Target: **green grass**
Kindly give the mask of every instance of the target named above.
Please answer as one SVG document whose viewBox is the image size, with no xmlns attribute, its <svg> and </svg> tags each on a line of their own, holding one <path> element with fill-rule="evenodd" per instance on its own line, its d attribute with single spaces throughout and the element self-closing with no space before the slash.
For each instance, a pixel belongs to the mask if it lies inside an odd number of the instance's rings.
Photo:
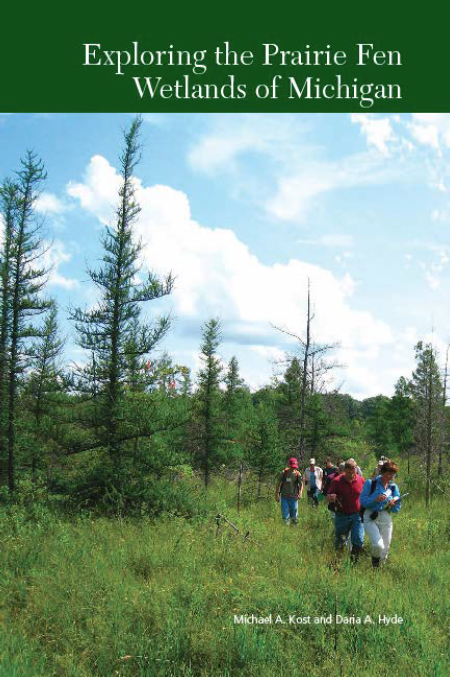
<svg viewBox="0 0 450 678">
<path fill-rule="evenodd" d="M 29 516 L 28 509 L 17 507 L 2 510 L 0 515 L 1 581 L 0 626 L 0 674 L 6 676 L 42 675 L 61 676 L 105 675 L 116 676 L 201 676 L 205 675 L 266 676 L 342 675 L 351 676 L 445 676 L 450 670 L 448 626 L 449 601 L 448 574 L 450 567 L 448 510 L 444 502 L 436 503 L 430 512 L 410 502 L 396 518 L 390 561 L 381 571 L 372 571 L 370 557 L 364 555 L 356 568 L 349 564 L 347 552 L 338 558 L 332 547 L 332 517 L 322 505 L 316 511 L 302 502 L 298 527 L 284 527 L 275 502 L 264 500 L 247 507 L 238 515 L 226 491 L 212 488 L 210 499 L 210 517 L 191 521 L 181 518 L 129 521 L 87 517 L 70 520 L 42 511 Z M 371 616 L 375 623 L 363 625 L 308 624 L 234 625 L 234 614 L 278 615 L 334 615 L 335 610 L 342 615 Z M 217 536 L 214 514 L 218 508 L 245 532 L 250 529 L 252 539 L 245 542 L 228 527 Z M 397 626 L 379 626 L 378 614 L 401 615 L 405 623 Z"/>
</svg>

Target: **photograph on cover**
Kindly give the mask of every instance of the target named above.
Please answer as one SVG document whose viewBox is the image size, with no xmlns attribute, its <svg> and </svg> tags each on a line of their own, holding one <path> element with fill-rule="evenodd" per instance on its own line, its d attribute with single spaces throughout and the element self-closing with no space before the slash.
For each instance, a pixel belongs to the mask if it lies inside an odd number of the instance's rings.
<svg viewBox="0 0 450 678">
<path fill-rule="evenodd" d="M 450 323 L 447 311 L 450 280 L 450 114 L 367 114 L 0 114 L 0 490 L 1 558 L 0 674 L 14 676 L 361 676 L 448 675 L 447 614 L 449 451 L 448 368 Z"/>
</svg>

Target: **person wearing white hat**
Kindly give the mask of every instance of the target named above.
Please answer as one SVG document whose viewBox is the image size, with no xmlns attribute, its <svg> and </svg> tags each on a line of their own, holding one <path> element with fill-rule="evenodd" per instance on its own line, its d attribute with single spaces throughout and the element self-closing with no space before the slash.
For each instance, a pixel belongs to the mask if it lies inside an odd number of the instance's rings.
<svg viewBox="0 0 450 678">
<path fill-rule="evenodd" d="M 304 483 L 307 490 L 307 495 L 311 502 L 317 507 L 319 502 L 318 495 L 322 488 L 323 476 L 323 471 L 318 465 L 317 467 L 315 458 L 310 458 L 310 466 L 305 470 L 304 477 Z"/>
</svg>

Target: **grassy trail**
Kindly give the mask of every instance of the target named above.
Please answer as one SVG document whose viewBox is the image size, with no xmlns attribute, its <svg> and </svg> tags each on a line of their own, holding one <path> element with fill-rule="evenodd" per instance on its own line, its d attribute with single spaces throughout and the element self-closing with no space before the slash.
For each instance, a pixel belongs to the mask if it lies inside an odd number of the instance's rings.
<svg viewBox="0 0 450 678">
<path fill-rule="evenodd" d="M 237 513 L 219 493 L 217 502 L 212 498 L 210 518 L 191 522 L 179 517 L 153 522 L 82 518 L 70 521 L 39 512 L 31 520 L 26 509 L 3 510 L 0 516 L 1 538 L 0 673 L 4 676 L 44 675 L 191 676 L 213 675 L 258 676 L 355 675 L 390 676 L 447 676 L 450 668 L 448 622 L 449 607 L 448 576 L 450 565 L 448 513 L 444 503 L 434 505 L 430 513 L 411 501 L 396 518 L 390 561 L 382 570 L 373 572 L 369 556 L 364 556 L 355 568 L 349 562 L 347 553 L 338 558 L 332 548 L 332 517 L 322 505 L 317 511 L 301 502 L 298 527 L 284 527 L 275 502 L 262 501 Z M 252 537 L 244 542 L 230 527 L 216 536 L 214 514 L 218 509 Z M 373 623 L 350 624 L 314 623 L 314 617 L 334 615 L 371 618 Z M 272 616 L 273 624 L 235 624 L 234 615 Z M 386 626 L 378 623 L 378 615 L 401 616 L 404 624 Z M 289 624 L 289 616 L 310 618 L 309 622 Z M 277 614 L 285 622 L 276 624 Z"/>
</svg>

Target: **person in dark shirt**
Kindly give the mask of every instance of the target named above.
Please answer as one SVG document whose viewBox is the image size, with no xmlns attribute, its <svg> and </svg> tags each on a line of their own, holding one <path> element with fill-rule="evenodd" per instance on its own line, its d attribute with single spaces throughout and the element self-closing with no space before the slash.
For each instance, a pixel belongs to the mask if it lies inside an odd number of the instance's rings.
<svg viewBox="0 0 450 678">
<path fill-rule="evenodd" d="M 334 473 L 338 470 L 337 466 L 333 465 L 333 464 L 330 457 L 326 457 L 325 466 L 323 470 L 323 474 L 324 480 L 330 475 Z"/>
<path fill-rule="evenodd" d="M 325 466 L 323 470 L 323 477 L 322 494 L 326 495 L 330 482 L 330 478 L 338 471 L 338 468 L 332 464 L 330 457 L 326 457 Z"/>
<path fill-rule="evenodd" d="M 338 466 L 333 473 L 329 474 L 324 483 L 324 485 L 322 491 L 325 496 L 328 494 L 330 486 L 332 481 L 336 478 L 342 473 L 344 472 L 345 467 L 345 463 L 341 462 Z"/>
<path fill-rule="evenodd" d="M 359 498 L 364 485 L 364 479 L 357 474 L 357 466 L 355 460 L 349 460 L 345 463 L 344 472 L 333 479 L 330 485 L 326 500 L 335 504 L 335 545 L 338 550 L 346 547 L 350 533 L 351 535 L 352 548 L 351 557 L 353 561 L 357 561 L 364 542 L 364 530 L 360 514 L 360 503 Z"/>
<path fill-rule="evenodd" d="M 281 510 L 283 519 L 286 524 L 297 524 L 298 514 L 298 497 L 302 498 L 303 487 L 303 483 L 301 474 L 298 469 L 298 463 L 295 457 L 289 458 L 289 467 L 285 469 L 280 475 L 276 487 L 275 498 L 277 502 L 281 502 Z"/>
</svg>

